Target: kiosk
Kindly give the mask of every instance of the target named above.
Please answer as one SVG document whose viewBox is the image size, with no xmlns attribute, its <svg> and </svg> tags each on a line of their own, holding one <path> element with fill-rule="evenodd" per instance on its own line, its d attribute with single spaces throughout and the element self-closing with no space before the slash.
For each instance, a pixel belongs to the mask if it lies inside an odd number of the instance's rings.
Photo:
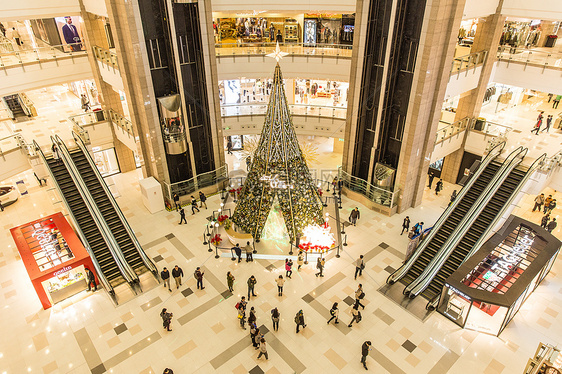
<svg viewBox="0 0 562 374">
<path fill-rule="evenodd" d="M 57 213 L 11 229 L 11 233 L 33 285 L 44 309 L 48 309 L 54 304 L 87 289 L 87 284 L 85 268 L 90 269 L 96 277 L 92 260 L 69 224 L 61 213 Z"/>
<path fill-rule="evenodd" d="M 446 281 L 436 310 L 462 327 L 492 334 L 498 336 L 513 318 L 529 295 L 533 292 L 549 272 L 561 247 L 562 242 L 540 226 L 515 216 L 510 216 L 502 228 L 480 247 L 478 251 L 464 262 Z"/>
</svg>

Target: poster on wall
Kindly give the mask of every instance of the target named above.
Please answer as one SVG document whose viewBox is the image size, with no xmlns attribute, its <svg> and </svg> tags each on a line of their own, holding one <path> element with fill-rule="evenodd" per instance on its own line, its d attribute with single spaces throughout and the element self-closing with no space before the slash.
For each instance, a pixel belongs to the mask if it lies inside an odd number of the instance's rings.
<svg viewBox="0 0 562 374">
<path fill-rule="evenodd" d="M 55 17 L 56 24 L 64 47 L 64 52 L 75 52 L 83 50 L 81 24 L 81 17 L 77 16 L 68 16 L 64 17 Z"/>
</svg>

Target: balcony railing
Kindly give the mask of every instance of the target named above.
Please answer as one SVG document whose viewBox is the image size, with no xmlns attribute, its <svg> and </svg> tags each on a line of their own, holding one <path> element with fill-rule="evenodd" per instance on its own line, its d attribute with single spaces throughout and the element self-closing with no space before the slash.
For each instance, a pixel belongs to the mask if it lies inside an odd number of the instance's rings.
<svg viewBox="0 0 562 374">
<path fill-rule="evenodd" d="M 163 182 L 165 188 L 166 196 L 165 196 L 171 203 L 173 194 L 176 193 L 180 196 L 191 194 L 198 189 L 216 184 L 222 181 L 226 181 L 228 178 L 228 167 L 226 164 L 221 167 L 212 171 L 198 175 L 196 177 L 180 182 L 170 184 Z"/>
<path fill-rule="evenodd" d="M 473 119 L 469 118 L 470 117 L 465 117 L 465 118 L 448 125 L 438 130 L 436 136 L 435 145 L 439 144 L 452 137 L 458 135 L 465 130 L 471 126 Z"/>
<path fill-rule="evenodd" d="M 346 107 L 339 107 L 318 105 L 298 104 L 290 104 L 289 106 L 292 116 L 313 116 L 331 118 L 346 119 L 347 109 Z M 265 115 L 267 111 L 268 103 L 255 103 L 253 104 L 233 104 L 221 105 L 221 117 L 242 116 Z"/>
<path fill-rule="evenodd" d="M 344 58 L 351 58 L 352 54 L 352 45 L 328 44 L 318 43 L 314 45 L 310 45 L 302 43 L 279 43 L 281 51 L 288 53 L 291 56 L 329 57 Z M 262 56 L 273 52 L 276 48 L 276 43 L 271 43 L 218 43 L 215 45 L 216 57 L 231 56 Z"/>
<path fill-rule="evenodd" d="M 132 122 L 118 113 L 110 109 L 108 110 L 102 110 L 83 113 L 69 117 L 68 119 L 73 125 L 74 131 L 81 137 L 85 144 L 90 144 L 90 138 L 88 132 L 84 127 L 85 126 L 92 125 L 99 122 L 110 121 L 131 136 L 134 136 Z"/>
<path fill-rule="evenodd" d="M 371 201 L 383 206 L 391 208 L 397 204 L 397 197 L 399 194 L 399 190 L 392 191 L 375 186 L 360 178 L 351 175 L 339 168 L 339 179 L 343 181 L 345 187 L 352 191 L 357 192 L 364 196 Z"/>
<path fill-rule="evenodd" d="M 92 46 L 92 49 L 94 57 L 98 60 L 105 64 L 114 68 L 114 69 L 118 69 L 118 58 L 116 53 L 110 50 L 104 49 L 98 46 Z"/>
<path fill-rule="evenodd" d="M 131 121 L 125 117 L 109 108 L 106 112 L 108 120 L 109 120 L 131 136 L 134 136 L 133 125 Z"/>
<path fill-rule="evenodd" d="M 513 62 L 520 63 L 527 65 L 529 64 L 546 68 L 562 68 L 562 53 L 558 53 L 533 49 L 517 48 L 506 46 L 499 46 L 497 53 L 497 57 L 500 62 L 503 61 L 509 63 Z"/>
<path fill-rule="evenodd" d="M 506 136 L 513 129 L 510 126 L 492 122 L 486 121 L 483 123 L 478 123 L 478 120 L 474 120 L 471 125 L 470 131 L 480 132 L 486 135 L 491 136 Z M 480 129 L 479 126 L 483 126 Z"/>
<path fill-rule="evenodd" d="M 452 63 L 451 70 L 451 75 L 456 73 L 459 76 L 461 72 L 465 72 L 465 74 L 468 74 L 469 70 L 483 64 L 486 60 L 488 54 L 488 50 L 481 51 L 458 57 L 454 58 Z"/>
<path fill-rule="evenodd" d="M 32 48 L 29 49 L 22 47 L 18 50 L 9 50 L 8 46 L 3 44 L 3 46 L 0 50 L 0 68 L 4 68 L 5 71 L 7 67 L 22 66 L 32 63 L 40 63 L 50 61 L 55 61 L 59 59 L 74 58 L 72 57 L 86 55 L 86 51 L 82 43 L 75 44 L 70 44 Z M 70 51 L 71 46 L 75 49 L 81 49 L 78 51 Z"/>
</svg>

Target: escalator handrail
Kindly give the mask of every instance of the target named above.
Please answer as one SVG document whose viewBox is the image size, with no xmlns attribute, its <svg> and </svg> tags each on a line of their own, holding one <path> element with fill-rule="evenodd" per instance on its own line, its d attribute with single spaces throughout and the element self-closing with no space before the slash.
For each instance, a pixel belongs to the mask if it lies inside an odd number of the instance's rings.
<svg viewBox="0 0 562 374">
<path fill-rule="evenodd" d="M 503 215 L 506 209 L 510 206 L 512 202 L 528 180 L 535 170 L 542 166 L 546 160 L 547 154 L 545 153 L 538 158 L 537 158 L 529 168 L 522 179 L 518 184 L 506 202 L 481 237 L 477 241 L 474 246 L 462 262 L 461 264 L 465 262 L 468 258 L 472 256 L 480 246 L 489 232 L 499 220 Z"/>
<path fill-rule="evenodd" d="M 454 232 L 443 245 L 441 249 L 424 270 L 419 277 L 409 284 L 406 288 L 406 292 L 409 292 L 410 297 L 415 297 L 425 290 L 433 280 L 435 276 L 445 263 L 475 221 L 511 172 L 523 159 L 529 150 L 520 146 L 508 156 L 497 173 L 459 224 Z"/>
<path fill-rule="evenodd" d="M 68 212 L 75 224 L 74 227 L 85 248 L 89 254 L 96 272 L 99 280 L 102 285 L 110 294 L 115 295 L 114 290 L 110 283 L 102 272 L 101 267 L 99 263 L 94 255 L 89 243 L 78 222 L 56 179 L 53 172 L 49 166 L 43 151 L 35 140 L 33 140 L 33 146 L 41 158 L 57 191 Z"/>
<path fill-rule="evenodd" d="M 84 200 L 89 211 L 104 240 L 122 275 L 129 284 L 138 283 L 138 278 L 136 274 L 124 259 L 115 238 L 111 232 L 105 221 L 85 183 L 80 176 L 80 174 L 65 144 L 59 136 L 55 135 L 54 137 L 51 136 L 52 141 L 56 144 L 60 152 L 61 158 L 65 164 L 73 181 L 77 187 L 78 191 Z"/>
<path fill-rule="evenodd" d="M 501 154 L 505 146 L 505 142 L 503 142 L 498 144 L 488 153 L 475 173 L 461 189 L 453 203 L 448 206 L 433 226 L 433 230 L 422 241 L 410 258 L 399 268 L 388 277 L 386 281 L 388 283 L 393 283 L 404 277 L 437 233 L 445 221 L 461 202 L 468 191 L 472 186 L 491 161 Z"/>
<path fill-rule="evenodd" d="M 137 238 L 111 192 L 96 166 L 80 136 L 74 132 L 72 132 L 75 142 L 84 154 L 102 187 L 128 234 L 138 253 L 146 267 L 158 278 L 158 269 L 142 248 Z"/>
</svg>

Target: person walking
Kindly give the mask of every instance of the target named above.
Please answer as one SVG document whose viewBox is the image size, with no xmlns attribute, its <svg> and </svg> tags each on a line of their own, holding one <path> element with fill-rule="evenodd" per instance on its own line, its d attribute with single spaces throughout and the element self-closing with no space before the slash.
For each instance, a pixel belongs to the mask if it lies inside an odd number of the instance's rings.
<svg viewBox="0 0 562 374">
<path fill-rule="evenodd" d="M 202 272 L 200 267 L 197 267 L 194 273 L 194 277 L 196 278 L 197 282 L 197 289 L 201 289 L 202 291 L 205 287 L 203 285 L 203 280 L 204 272 Z"/>
<path fill-rule="evenodd" d="M 450 201 L 448 205 L 449 206 L 454 202 L 457 196 L 457 190 L 454 190 L 452 194 L 451 193 Z"/>
<path fill-rule="evenodd" d="M 163 308 L 160 314 L 161 317 L 163 321 L 163 327 L 168 331 L 172 331 L 171 326 L 171 322 L 173 315 L 173 313 L 168 313 L 166 308 Z"/>
<path fill-rule="evenodd" d="M 550 202 L 553 200 L 552 195 L 549 195 L 544 201 L 544 208 L 543 213 L 545 214 L 547 213 Z"/>
<path fill-rule="evenodd" d="M 298 255 L 297 260 L 297 266 L 298 264 L 297 270 L 299 271 L 302 266 L 303 266 L 304 262 L 304 260 L 303 251 L 301 250 Z"/>
<path fill-rule="evenodd" d="M 177 265 L 176 264 L 174 268 L 172 271 L 172 275 L 175 281 L 177 289 L 182 285 L 182 278 L 184 274 L 182 269 Z"/>
<path fill-rule="evenodd" d="M 443 183 L 441 178 L 436 184 L 435 190 L 435 194 L 438 195 L 439 193 L 443 188 Z"/>
<path fill-rule="evenodd" d="M 556 218 L 554 218 L 547 224 L 546 228 L 549 233 L 553 233 L 552 232 L 557 226 Z"/>
<path fill-rule="evenodd" d="M 423 230 L 423 228 L 424 222 L 422 221 L 423 222 L 419 222 L 413 227 L 414 233 L 414 235 L 416 235 L 420 234 Z"/>
<path fill-rule="evenodd" d="M 286 277 L 290 279 L 291 279 L 292 271 L 292 267 L 293 263 L 292 260 L 286 258 L 285 263 Z"/>
<path fill-rule="evenodd" d="M 557 203 L 556 205 L 556 199 L 552 199 L 549 204 L 548 207 L 547 213 L 552 213 L 552 212 L 556 207 Z"/>
<path fill-rule="evenodd" d="M 544 111 L 541 111 L 537 119 L 537 121 L 535 125 L 531 131 L 532 134 L 533 132 L 534 130 L 535 132 L 535 134 L 538 135 L 538 133 L 542 124 L 543 116 Z"/>
<path fill-rule="evenodd" d="M 268 360 L 268 356 L 266 342 L 264 338 L 261 338 L 259 347 L 259 351 L 260 351 L 257 358 L 259 359 L 262 355 L 264 355 L 266 360 Z"/>
<path fill-rule="evenodd" d="M 187 224 L 185 213 L 184 209 L 180 207 L 179 212 L 180 216 L 180 220 L 179 225 L 181 225 L 183 223 Z"/>
<path fill-rule="evenodd" d="M 335 324 L 339 324 L 338 317 L 339 313 L 338 304 L 339 303 L 335 302 L 330 310 L 330 314 L 331 316 L 327 323 L 328 324 L 333 320 L 335 319 Z"/>
<path fill-rule="evenodd" d="M 299 333 L 299 329 L 301 325 L 303 329 L 306 327 L 303 311 L 301 310 L 298 311 L 296 315 L 294 321 L 295 319 L 296 327 L 296 333 Z"/>
<path fill-rule="evenodd" d="M 428 186 L 431 191 L 433 181 L 435 176 L 433 172 L 430 172 L 428 178 Z"/>
<path fill-rule="evenodd" d="M 248 318 L 248 324 L 251 325 L 256 323 L 257 322 L 257 318 L 255 312 L 255 308 L 253 307 L 251 307 L 250 312 Z"/>
<path fill-rule="evenodd" d="M 358 207 L 356 207 L 350 214 L 349 219 L 350 223 L 352 223 L 355 227 L 357 221 L 360 217 L 360 213 L 358 209 Z"/>
<path fill-rule="evenodd" d="M 250 326 L 250 335 L 252 343 L 252 345 L 255 349 L 259 349 L 260 333 L 259 328 L 257 327 L 255 323 L 251 323 Z"/>
<path fill-rule="evenodd" d="M 253 274 L 248 280 L 247 282 L 248 288 L 248 302 L 251 298 L 251 296 L 257 297 L 255 296 L 257 296 L 254 292 L 255 285 L 257 284 L 257 281 Z"/>
<path fill-rule="evenodd" d="M 197 206 L 197 202 L 194 196 L 192 194 L 191 199 L 192 216 L 193 215 L 195 214 L 195 211 L 196 209 L 198 213 L 200 211 L 198 207 Z"/>
<path fill-rule="evenodd" d="M 282 275 L 279 275 L 279 276 L 276 280 L 278 291 L 278 296 L 282 296 L 283 291 L 283 287 L 285 280 Z"/>
<path fill-rule="evenodd" d="M 85 268 L 86 274 L 86 278 L 88 285 L 88 291 L 92 290 L 91 289 L 92 284 L 94 289 L 93 288 L 94 293 L 97 289 L 97 286 L 95 277 L 93 273 L 89 268 Z"/>
<path fill-rule="evenodd" d="M 353 317 L 351 321 L 348 325 L 348 327 L 352 327 L 353 322 L 355 322 L 359 323 L 362 317 L 358 309 L 359 306 L 356 303 L 352 308 L 351 312 Z"/>
<path fill-rule="evenodd" d="M 363 257 L 364 259 L 364 255 L 360 255 L 360 256 L 355 262 L 355 266 L 356 266 L 354 278 L 355 280 L 359 274 L 360 277 L 364 268 L 365 267 Z"/>
<path fill-rule="evenodd" d="M 562 95 L 557 95 L 553 101 L 553 109 L 557 109 L 559 104 L 562 99 Z"/>
<path fill-rule="evenodd" d="M 175 206 L 176 210 L 179 210 L 181 207 L 179 195 L 176 193 L 173 194 L 173 199 Z"/>
<path fill-rule="evenodd" d="M 278 331 L 279 326 L 280 312 L 279 312 L 277 307 L 275 307 L 275 308 L 271 310 L 271 314 L 273 325 L 273 329 L 274 331 Z"/>
<path fill-rule="evenodd" d="M 242 250 L 241 249 L 239 245 L 239 243 L 237 243 L 233 248 L 232 246 L 232 251 L 233 249 L 235 253 L 238 258 L 238 263 L 242 262 L 241 261 Z"/>
<path fill-rule="evenodd" d="M 399 235 L 402 235 L 404 231 L 408 232 L 409 231 L 410 221 L 409 216 L 406 216 L 406 217 L 403 221 L 401 234 Z"/>
<path fill-rule="evenodd" d="M 534 212 L 538 209 L 540 213 L 541 209 L 541 208 L 545 201 L 545 198 L 544 193 L 540 193 L 542 194 L 536 196 L 534 200 L 535 205 L 534 206 L 532 212 Z"/>
<path fill-rule="evenodd" d="M 367 356 L 368 356 L 371 349 L 371 342 L 369 341 L 365 341 L 362 346 L 362 355 L 361 362 L 366 371 L 367 370 L 368 370 L 366 363 Z"/>
<path fill-rule="evenodd" d="M 545 228 L 545 230 L 550 219 L 550 215 L 548 213 L 544 215 L 541 220 L 541 227 Z"/>
<path fill-rule="evenodd" d="M 228 139 L 227 142 L 227 154 L 233 155 L 232 150 L 232 143 L 231 139 Z"/>
<path fill-rule="evenodd" d="M 233 292 L 233 285 L 235 278 L 229 270 L 227 273 L 227 284 L 230 292 Z"/>
<path fill-rule="evenodd" d="M 551 126 L 553 119 L 553 115 L 548 115 L 546 121 L 546 127 L 540 132 L 545 132 L 543 131 L 549 132 L 549 130 Z"/>
<path fill-rule="evenodd" d="M 365 298 L 365 294 L 362 287 L 362 284 L 359 284 L 358 288 L 355 293 L 355 300 L 356 298 L 355 304 L 362 307 L 364 310 L 365 308 L 365 307 L 360 301 Z"/>
<path fill-rule="evenodd" d="M 245 330 L 246 330 L 245 325 L 245 312 L 247 303 L 244 296 L 242 296 L 241 301 L 236 304 L 236 308 L 238 312 L 237 318 L 239 319 L 241 328 Z"/>
<path fill-rule="evenodd" d="M 164 284 L 164 288 L 165 287 L 167 286 L 169 291 L 172 292 L 170 285 L 170 272 L 166 269 L 168 268 L 164 267 L 160 274 Z"/>
<path fill-rule="evenodd" d="M 253 249 L 249 241 L 247 241 L 247 244 L 244 249 L 246 254 L 246 262 L 250 262 L 253 261 Z"/>
<path fill-rule="evenodd" d="M 201 204 L 200 205 L 201 209 L 204 205 L 206 210 L 207 208 L 208 210 L 207 206 L 206 201 L 207 198 L 205 194 L 201 191 L 199 191 L 199 196 Z"/>
<path fill-rule="evenodd" d="M 90 109 L 89 100 L 85 94 L 82 94 L 81 97 L 81 108 L 86 112 Z"/>
<path fill-rule="evenodd" d="M 323 269 L 324 267 L 325 261 L 322 257 L 318 257 L 317 262 L 316 268 L 319 269 L 319 272 L 315 274 L 317 278 L 318 277 L 324 277 L 323 273 Z"/>
</svg>

